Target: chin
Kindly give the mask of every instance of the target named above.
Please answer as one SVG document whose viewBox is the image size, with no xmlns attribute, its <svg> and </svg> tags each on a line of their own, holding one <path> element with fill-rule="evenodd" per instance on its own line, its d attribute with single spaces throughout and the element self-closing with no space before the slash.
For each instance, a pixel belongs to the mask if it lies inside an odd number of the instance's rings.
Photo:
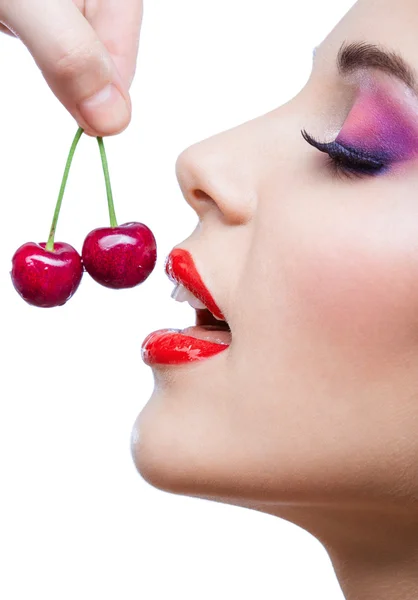
<svg viewBox="0 0 418 600">
<path fill-rule="evenodd" d="M 180 445 L 175 432 L 170 425 L 170 418 L 165 416 L 166 411 L 160 408 L 161 399 L 158 393 L 154 392 L 151 398 L 138 416 L 134 424 L 131 436 L 131 451 L 136 468 L 145 481 L 157 488 L 169 492 L 181 494 L 188 488 L 186 470 L 182 464 L 185 460 L 181 458 Z"/>
<path fill-rule="evenodd" d="M 184 495 L 199 495 L 199 491 L 203 493 L 206 486 L 204 480 L 208 471 L 213 469 L 210 458 L 210 451 L 199 445 L 199 440 L 195 437 L 197 430 L 192 423 L 193 415 L 182 415 L 180 411 L 173 410 L 174 403 L 172 398 L 166 398 L 167 392 L 156 389 L 150 399 L 137 418 L 133 427 L 131 438 L 131 452 L 136 467 L 141 476 L 152 486 L 164 491 Z"/>
<path fill-rule="evenodd" d="M 135 465 L 142 478 L 155 488 L 175 494 L 201 498 L 243 506 L 252 501 L 272 500 L 283 494 L 283 489 L 291 490 L 286 484 L 285 469 L 282 475 L 276 473 L 280 491 L 275 485 L 269 490 L 265 483 L 271 480 L 271 474 L 266 474 L 263 455 L 253 451 L 253 444 L 244 444 L 241 432 L 232 430 L 230 418 L 222 419 L 222 409 L 213 406 L 213 398 L 204 397 L 204 392 L 201 388 L 191 395 L 190 388 L 181 394 L 179 390 L 168 389 L 157 385 L 150 399 L 137 418 L 132 429 L 131 450 Z"/>
<path fill-rule="evenodd" d="M 201 410 L 193 410 L 195 398 L 173 398 L 173 394 L 157 388 L 137 418 L 132 429 L 131 442 L 131 451 L 136 468 L 145 481 L 154 487 L 164 491 L 177 494 L 225 501 L 229 498 L 241 495 L 237 489 L 243 482 L 236 478 L 236 473 L 243 472 L 241 468 L 234 468 L 234 460 L 226 445 L 233 442 L 220 433 L 220 424 L 217 417 L 209 412 L 202 414 Z M 189 410 L 182 410 L 180 400 L 187 401 Z"/>
</svg>

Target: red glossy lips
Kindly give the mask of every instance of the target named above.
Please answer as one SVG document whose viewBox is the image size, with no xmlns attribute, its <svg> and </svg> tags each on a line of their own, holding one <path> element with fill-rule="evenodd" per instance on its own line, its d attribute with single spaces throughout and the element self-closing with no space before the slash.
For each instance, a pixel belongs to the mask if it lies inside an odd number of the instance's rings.
<svg viewBox="0 0 418 600">
<path fill-rule="evenodd" d="M 149 365 L 161 364 L 172 365 L 193 362 L 205 359 L 220 353 L 228 348 L 229 344 L 207 339 L 205 326 L 187 328 L 187 335 L 180 330 L 165 329 L 152 333 L 145 339 L 142 345 L 142 357 L 145 363 Z M 224 316 L 203 282 L 195 266 L 191 254 L 185 250 L 175 248 L 167 259 L 165 267 L 166 273 L 174 283 L 183 285 L 187 289 L 195 296 L 204 303 L 211 313 L 219 319 L 224 320 Z M 208 329 L 212 329 L 213 337 L 217 337 L 212 324 Z M 225 330 L 219 322 L 219 330 Z M 196 333 L 196 338 L 189 333 Z"/>
<path fill-rule="evenodd" d="M 144 340 L 142 348 L 142 357 L 145 363 L 149 365 L 160 364 L 172 365 L 177 364 L 182 364 L 202 360 L 215 355 L 227 349 L 229 345 L 216 343 L 182 334 L 180 330 L 163 329 L 151 334 Z"/>
<path fill-rule="evenodd" d="M 191 254 L 187 251 L 180 249 L 174 249 L 170 254 L 166 260 L 165 269 L 168 276 L 174 283 L 182 284 L 199 299 L 203 302 L 213 315 L 219 319 L 224 320 L 224 317 L 222 313 L 204 284 L 194 264 Z"/>
</svg>

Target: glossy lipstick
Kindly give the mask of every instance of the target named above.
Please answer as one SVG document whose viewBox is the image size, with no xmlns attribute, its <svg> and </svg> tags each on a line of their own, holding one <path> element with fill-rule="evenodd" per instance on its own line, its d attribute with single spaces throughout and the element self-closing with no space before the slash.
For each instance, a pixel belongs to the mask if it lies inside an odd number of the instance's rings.
<svg viewBox="0 0 418 600">
<path fill-rule="evenodd" d="M 170 253 L 165 264 L 165 269 L 166 273 L 172 282 L 177 284 L 181 284 L 203 302 L 213 315 L 220 320 L 225 320 L 222 313 L 204 284 L 194 264 L 191 254 L 185 250 L 177 248 Z"/>
<path fill-rule="evenodd" d="M 207 308 L 219 321 L 219 331 L 212 323 L 209 327 L 201 326 L 189 327 L 184 330 L 172 329 L 165 329 L 154 332 L 147 336 L 142 345 L 142 357 L 145 363 L 150 366 L 158 364 L 167 365 L 178 365 L 203 360 L 220 353 L 229 347 L 229 342 L 225 341 L 228 336 L 221 324 L 221 320 L 225 320 L 223 314 L 203 282 L 194 264 L 192 256 L 188 251 L 177 248 L 172 251 L 166 260 L 165 269 L 166 273 L 172 282 L 183 286 L 202 302 Z"/>
<path fill-rule="evenodd" d="M 150 334 L 143 342 L 142 351 L 142 357 L 145 363 L 150 366 L 157 364 L 175 365 L 193 362 L 202 360 L 218 354 L 228 348 L 228 344 L 222 344 L 192 337 L 184 334 L 179 330 L 163 329 Z"/>
</svg>

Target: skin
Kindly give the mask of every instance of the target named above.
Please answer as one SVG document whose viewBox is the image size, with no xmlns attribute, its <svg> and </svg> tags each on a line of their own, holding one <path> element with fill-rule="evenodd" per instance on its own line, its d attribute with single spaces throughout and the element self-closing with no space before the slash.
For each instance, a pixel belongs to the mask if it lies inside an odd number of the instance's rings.
<svg viewBox="0 0 418 600">
<path fill-rule="evenodd" d="M 334 60 L 343 41 L 370 41 L 398 51 L 418 71 L 417 39 L 418 7 L 414 0 L 360 0 L 318 48 L 310 81 L 294 99 L 274 111 L 187 148 L 177 160 L 177 174 L 184 195 L 199 217 L 199 227 L 179 246 L 192 252 L 197 268 L 232 328 L 231 348 L 206 361 L 189 365 L 154 368 L 155 391 L 135 422 L 131 448 L 138 471 L 151 485 L 166 491 L 247 507 L 290 520 L 316 536 L 328 551 L 347 600 L 415 600 L 418 596 L 418 251 L 418 158 L 410 158 L 384 176 L 360 178 L 337 177 L 327 165 L 326 157 L 304 141 L 299 131 L 304 128 L 323 139 L 334 139 L 353 104 L 355 81 L 339 76 Z M 410 101 L 411 120 L 418 118 L 418 101 Z"/>
<path fill-rule="evenodd" d="M 129 95 L 129 88 L 134 76 L 143 8 L 141 0 L 41 0 L 0 0 L 0 31 L 18 36 L 28 48 L 53 92 L 88 135 L 111 135 L 121 132 L 129 124 L 131 116 L 131 103 Z"/>
</svg>

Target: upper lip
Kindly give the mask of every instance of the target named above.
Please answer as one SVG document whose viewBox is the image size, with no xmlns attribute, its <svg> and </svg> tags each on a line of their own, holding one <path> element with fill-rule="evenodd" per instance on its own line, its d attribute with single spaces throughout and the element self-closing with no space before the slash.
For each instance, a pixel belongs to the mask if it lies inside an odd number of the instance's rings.
<svg viewBox="0 0 418 600">
<path fill-rule="evenodd" d="M 208 310 L 218 319 L 225 321 L 225 317 L 213 298 L 211 294 L 204 284 L 200 275 L 195 266 L 192 256 L 186 249 L 176 248 L 171 251 L 166 260 L 165 265 L 165 270 L 172 283 L 181 284 L 195 296 L 204 303 Z"/>
</svg>

